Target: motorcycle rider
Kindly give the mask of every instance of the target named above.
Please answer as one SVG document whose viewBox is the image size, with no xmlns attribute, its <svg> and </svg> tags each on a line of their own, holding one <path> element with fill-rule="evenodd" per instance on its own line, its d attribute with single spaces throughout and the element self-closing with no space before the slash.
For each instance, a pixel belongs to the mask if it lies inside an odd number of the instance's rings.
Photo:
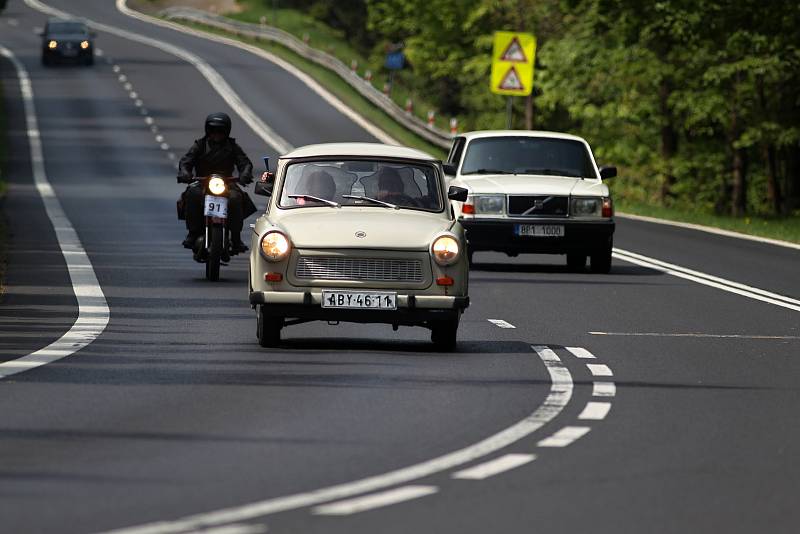
<svg viewBox="0 0 800 534">
<path fill-rule="evenodd" d="M 179 161 L 177 182 L 190 184 L 182 194 L 186 224 L 189 233 L 183 243 L 184 248 L 199 250 L 198 241 L 204 235 L 204 193 L 202 184 L 195 182 L 194 176 L 201 177 L 217 174 L 227 177 L 232 175 L 235 167 L 238 172 L 238 180 L 241 185 L 247 185 L 253 182 L 253 165 L 242 149 L 230 135 L 232 125 L 230 117 L 226 113 L 218 112 L 207 116 L 204 127 L 205 131 L 204 137 L 197 139 L 189 150 Z M 231 253 L 236 254 L 248 250 L 240 238 L 244 218 L 255 212 L 255 207 L 248 195 L 235 184 L 229 184 L 228 223 L 231 236 Z"/>
</svg>

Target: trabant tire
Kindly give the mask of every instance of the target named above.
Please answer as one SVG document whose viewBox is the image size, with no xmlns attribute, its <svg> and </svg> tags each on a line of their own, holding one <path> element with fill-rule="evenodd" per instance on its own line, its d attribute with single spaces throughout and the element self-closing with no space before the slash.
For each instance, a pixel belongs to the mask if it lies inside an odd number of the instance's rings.
<svg viewBox="0 0 800 534">
<path fill-rule="evenodd" d="M 567 266 L 570 271 L 576 272 L 583 271 L 585 267 L 586 263 L 587 256 L 585 254 L 573 253 L 567 253 Z"/>
<path fill-rule="evenodd" d="M 258 306 L 257 313 L 257 335 L 260 346 L 264 348 L 271 348 L 276 347 L 280 344 L 281 338 L 281 331 L 283 324 L 283 318 L 266 316 L 263 312 L 263 306 Z"/>
<path fill-rule="evenodd" d="M 610 272 L 612 260 L 612 254 L 613 242 L 610 242 L 607 247 L 600 251 L 593 253 L 590 260 L 591 270 L 593 273 L 602 274 L 607 274 Z"/>
<path fill-rule="evenodd" d="M 445 352 L 450 352 L 455 349 L 457 342 L 457 332 L 459 324 L 459 319 L 452 320 L 438 321 L 431 324 L 431 340 L 438 351 Z"/>
</svg>

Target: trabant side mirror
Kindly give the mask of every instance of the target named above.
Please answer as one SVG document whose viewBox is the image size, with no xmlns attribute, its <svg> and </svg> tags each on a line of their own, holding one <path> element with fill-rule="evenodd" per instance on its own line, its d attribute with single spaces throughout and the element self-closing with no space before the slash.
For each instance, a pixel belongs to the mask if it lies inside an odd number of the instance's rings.
<svg viewBox="0 0 800 534">
<path fill-rule="evenodd" d="M 275 179 L 275 175 L 270 171 L 265 171 L 261 176 L 254 186 L 254 193 L 258 195 L 270 197 L 272 195 Z"/>
<path fill-rule="evenodd" d="M 612 178 L 617 176 L 617 168 L 614 166 L 604 166 L 599 168 L 600 174 L 601 179 L 607 179 Z"/>
<path fill-rule="evenodd" d="M 444 174 L 450 176 L 455 176 L 457 173 L 457 166 L 452 164 L 446 163 L 445 162 L 442 166 L 443 168 Z"/>
<path fill-rule="evenodd" d="M 448 190 L 448 199 L 461 202 L 465 202 L 468 197 L 468 189 L 456 186 L 450 186 Z"/>
</svg>

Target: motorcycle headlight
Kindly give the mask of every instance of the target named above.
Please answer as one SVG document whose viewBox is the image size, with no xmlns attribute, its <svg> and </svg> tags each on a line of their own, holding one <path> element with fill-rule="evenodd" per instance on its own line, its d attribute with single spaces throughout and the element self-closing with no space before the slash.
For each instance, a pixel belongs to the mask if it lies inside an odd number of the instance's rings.
<svg viewBox="0 0 800 534">
<path fill-rule="evenodd" d="M 220 195 L 224 193 L 226 189 L 226 185 L 224 179 L 217 177 L 213 177 L 209 180 L 208 187 L 209 191 L 215 195 Z"/>
<path fill-rule="evenodd" d="M 458 240 L 452 236 L 444 235 L 435 239 L 431 246 L 431 253 L 436 263 L 442 266 L 447 266 L 453 264 L 458 259 L 460 251 L 460 246 Z"/>
<path fill-rule="evenodd" d="M 288 239 L 282 232 L 273 231 L 264 235 L 261 240 L 261 252 L 268 261 L 277 262 L 283 260 L 287 255 L 290 249 L 290 244 Z"/>
<path fill-rule="evenodd" d="M 590 216 L 601 216 L 602 206 L 602 199 L 600 198 L 577 197 L 572 199 L 571 215 L 575 217 Z"/>
<path fill-rule="evenodd" d="M 474 213 L 479 214 L 504 214 L 504 196 L 498 195 L 477 195 L 472 197 L 472 204 L 474 207 Z"/>
<path fill-rule="evenodd" d="M 55 49 L 57 46 L 57 41 L 53 40 L 51 40 L 50 42 L 49 40 L 48 47 L 51 49 Z"/>
</svg>

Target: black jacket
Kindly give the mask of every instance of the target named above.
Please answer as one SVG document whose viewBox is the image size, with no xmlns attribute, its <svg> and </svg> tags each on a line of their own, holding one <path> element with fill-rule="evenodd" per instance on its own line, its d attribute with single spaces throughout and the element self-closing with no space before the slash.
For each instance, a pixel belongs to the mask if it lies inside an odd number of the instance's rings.
<svg viewBox="0 0 800 534">
<path fill-rule="evenodd" d="M 214 174 L 220 174 L 224 176 L 232 176 L 235 167 L 239 174 L 239 182 L 245 185 L 253 182 L 253 164 L 233 138 L 227 138 L 218 147 L 214 148 L 208 143 L 206 137 L 197 140 L 179 162 L 177 182 L 190 182 L 193 176 L 204 177 Z"/>
</svg>

